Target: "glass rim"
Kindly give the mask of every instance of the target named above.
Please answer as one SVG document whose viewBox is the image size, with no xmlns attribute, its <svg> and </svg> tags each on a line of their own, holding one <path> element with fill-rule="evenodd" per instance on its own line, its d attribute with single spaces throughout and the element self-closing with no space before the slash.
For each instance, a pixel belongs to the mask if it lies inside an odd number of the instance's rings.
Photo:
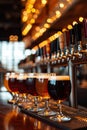
<svg viewBox="0 0 87 130">
<path fill-rule="evenodd" d="M 52 75 L 54 76 L 49 76 L 49 79 L 47 80 L 62 80 L 60 81 L 65 80 L 70 80 L 70 76 L 68 75 Z"/>
</svg>

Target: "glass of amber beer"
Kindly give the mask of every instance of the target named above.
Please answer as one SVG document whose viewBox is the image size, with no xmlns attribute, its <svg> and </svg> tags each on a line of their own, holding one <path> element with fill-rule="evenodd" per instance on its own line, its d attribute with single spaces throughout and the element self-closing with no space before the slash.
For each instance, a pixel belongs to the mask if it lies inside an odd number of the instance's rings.
<svg viewBox="0 0 87 130">
<path fill-rule="evenodd" d="M 42 97 L 43 98 L 45 102 L 45 106 L 43 110 L 37 113 L 40 115 L 45 116 L 49 116 L 57 114 L 56 113 L 50 109 L 49 105 L 49 101 L 50 97 L 48 91 L 48 80 L 49 76 L 53 75 L 57 75 L 54 73 L 38 73 L 38 75 L 36 79 L 36 89 L 38 96 Z"/>
<path fill-rule="evenodd" d="M 8 79 L 8 83 L 9 89 L 11 92 L 13 96 L 13 99 L 8 102 L 11 103 L 15 104 L 17 101 L 18 87 L 16 86 L 17 82 L 17 73 L 13 72 L 11 72 Z"/>
<path fill-rule="evenodd" d="M 30 98 L 31 96 L 30 100 L 31 101 L 26 104 L 26 109 L 31 110 L 29 111 L 37 112 L 41 110 L 38 108 L 38 97 L 35 86 L 36 84 L 36 78 L 37 74 L 35 73 L 27 73 L 26 75 L 26 79 L 25 84 L 27 92 L 26 90 L 26 92 L 29 96 Z M 32 102 L 32 98 L 33 96 L 33 100 Z"/>
<path fill-rule="evenodd" d="M 71 90 L 71 86 L 70 77 L 66 75 L 63 76 L 64 75 L 59 76 L 50 76 L 48 82 L 48 90 L 50 97 L 54 100 L 58 102 L 59 109 L 59 113 L 56 114 L 56 116 L 49 118 L 55 121 L 63 122 L 68 121 L 72 120 L 71 119 L 71 118 L 67 116 L 62 113 L 62 107 L 61 103 L 68 98 L 69 98 L 69 97 Z"/>
<path fill-rule="evenodd" d="M 4 86 L 6 87 L 7 91 L 11 92 L 10 88 L 9 87 L 8 82 L 10 74 L 10 72 L 6 72 L 8 73 L 5 73 L 4 78 Z"/>
<path fill-rule="evenodd" d="M 26 94 L 27 90 L 25 84 L 26 78 L 26 74 L 24 73 L 18 73 L 16 83 L 16 88 L 18 88 L 18 98 L 17 105 L 22 106 L 22 105 L 24 102 L 26 98 Z"/>
</svg>

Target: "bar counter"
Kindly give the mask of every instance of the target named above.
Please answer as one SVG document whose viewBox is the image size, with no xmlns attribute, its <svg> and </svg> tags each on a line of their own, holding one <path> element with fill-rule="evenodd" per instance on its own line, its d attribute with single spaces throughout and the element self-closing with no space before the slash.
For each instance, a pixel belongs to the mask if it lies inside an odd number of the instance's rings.
<svg viewBox="0 0 87 130">
<path fill-rule="evenodd" d="M 23 109 L 23 108 L 21 109 L 16 105 L 9 104 L 8 101 L 8 100 L 12 98 L 10 94 L 8 93 L 10 92 L 0 92 L 0 129 L 3 130 L 87 130 L 87 112 L 85 111 L 83 111 L 68 107 L 69 106 L 64 107 L 64 111 L 65 109 L 68 115 L 72 117 L 72 120 L 69 122 L 65 122 L 61 123 L 55 122 L 51 120 L 47 117 L 43 117 L 39 116 L 35 113 L 33 113 L 29 111 Z"/>
<path fill-rule="evenodd" d="M 0 92 L 0 130 L 56 130 L 58 129 L 48 125 L 47 124 L 37 120 L 36 118 L 32 118 L 31 116 L 27 116 L 27 115 L 21 112 L 20 111 L 18 107 L 17 106 L 13 106 L 13 105 L 8 103 L 8 100 L 11 99 L 11 95 L 7 92 Z"/>
</svg>

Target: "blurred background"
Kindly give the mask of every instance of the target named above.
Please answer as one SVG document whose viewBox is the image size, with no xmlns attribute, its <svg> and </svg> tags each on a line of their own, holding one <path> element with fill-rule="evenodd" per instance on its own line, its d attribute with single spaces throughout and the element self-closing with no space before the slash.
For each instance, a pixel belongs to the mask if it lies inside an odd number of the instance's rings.
<svg viewBox="0 0 87 130">
<path fill-rule="evenodd" d="M 36 49 L 31 49 L 36 46 L 37 49 L 37 44 L 40 43 L 45 40 L 56 32 L 61 30 L 62 28 L 67 26 L 67 25 L 72 23 L 73 20 L 78 20 L 77 18 L 81 16 L 83 17 L 87 17 L 87 12 L 86 7 L 87 3 L 85 0 L 84 2 L 80 0 L 76 1 L 72 0 L 63 0 L 62 2 L 59 0 L 60 1 L 53 0 L 47 1 L 49 0 L 0 0 L 0 87 L 1 85 L 0 90 L 2 91 L 6 91 L 6 90 L 3 84 L 3 77 L 6 72 L 14 71 L 19 72 L 29 72 L 33 71 L 33 72 L 37 71 L 35 69 L 31 70 L 31 66 L 34 66 L 36 53 Z M 87 94 L 86 90 L 87 86 L 87 64 L 81 64 L 77 66 L 76 80 L 78 91 L 77 98 L 78 96 L 78 103 L 83 106 L 87 107 L 87 101 L 86 103 Z M 52 72 L 56 72 L 58 75 L 63 74 L 61 75 L 68 74 L 68 67 L 61 67 L 55 66 L 52 68 Z M 43 68 L 42 72 L 46 72 L 46 69 Z M 73 9 L 74 11 L 76 13 L 73 13 Z M 82 9 L 83 10 L 85 11 L 83 13 Z M 70 17 L 69 18 L 69 19 L 66 18 Z"/>
</svg>

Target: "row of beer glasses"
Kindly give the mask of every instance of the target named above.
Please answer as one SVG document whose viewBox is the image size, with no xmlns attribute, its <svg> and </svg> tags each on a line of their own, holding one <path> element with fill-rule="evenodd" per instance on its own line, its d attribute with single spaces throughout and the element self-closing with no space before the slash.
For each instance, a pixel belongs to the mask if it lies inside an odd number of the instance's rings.
<svg viewBox="0 0 87 130">
<path fill-rule="evenodd" d="M 4 85 L 9 92 L 11 93 L 13 98 L 7 102 L 15 104 L 17 99 L 18 88 L 16 86 L 16 78 L 17 74 L 12 72 L 13 73 L 7 72 L 4 77 Z"/>
<path fill-rule="evenodd" d="M 23 99 L 25 99 L 27 94 L 30 93 L 33 95 L 36 95 L 34 94 L 35 92 L 34 87 L 32 87 L 34 83 L 35 82 L 30 82 L 30 87 L 26 87 L 28 86 L 28 81 L 29 83 L 27 75 L 24 73 L 18 73 L 12 72 L 10 73 L 6 73 L 4 79 L 4 84 L 7 89 L 11 94 L 12 92 L 13 98 L 13 99 L 8 102 L 11 103 L 15 103 L 13 104 L 18 103 L 22 103 L 23 101 Z M 34 76 L 32 80 L 34 81 Z"/>
<path fill-rule="evenodd" d="M 50 119 L 57 121 L 67 121 L 71 120 L 71 118 L 67 116 L 63 115 L 62 111 L 61 102 L 62 102 L 68 98 L 70 94 L 71 88 L 70 77 L 66 75 L 64 76 L 56 76 L 56 74 L 52 73 L 48 74 L 48 73 L 18 73 L 15 74 L 10 74 L 9 78 L 8 79 L 8 85 L 12 93 L 13 92 L 18 95 L 22 94 L 22 98 L 22 100 L 24 96 L 23 95 L 28 95 L 28 97 L 32 95 L 33 98 L 30 98 L 33 100 L 30 100 L 30 107 L 28 103 L 28 105 L 27 110 L 34 111 L 32 112 L 37 112 L 39 115 L 44 116 L 50 116 Z M 49 99 L 54 99 L 52 100 L 58 101 L 59 112 L 54 111 L 50 109 L 49 104 Z M 39 97 L 43 97 L 41 98 L 44 99 L 45 103 L 45 106 L 41 107 L 38 104 L 38 99 Z M 35 100 L 34 101 L 34 102 L 31 101 Z M 39 103 L 41 101 L 40 99 Z M 27 102 L 26 105 L 27 107 Z M 16 76 L 13 76 L 14 75 Z"/>
</svg>

